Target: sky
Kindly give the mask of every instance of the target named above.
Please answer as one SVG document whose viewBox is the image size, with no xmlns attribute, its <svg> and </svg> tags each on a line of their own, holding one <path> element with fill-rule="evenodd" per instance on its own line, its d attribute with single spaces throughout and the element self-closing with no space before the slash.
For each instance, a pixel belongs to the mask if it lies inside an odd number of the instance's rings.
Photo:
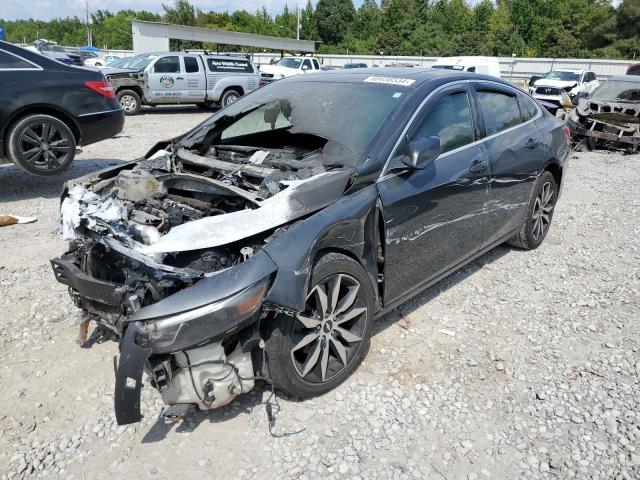
<svg viewBox="0 0 640 480">
<path fill-rule="evenodd" d="M 58 17 L 77 16 L 84 19 L 85 13 L 85 0 L 0 0 L 0 17 L 9 20 L 33 18 L 44 20 Z M 264 5 L 271 14 L 279 13 L 285 4 L 294 7 L 297 0 L 253 0 L 249 2 L 245 0 L 191 0 L 192 4 L 204 11 L 233 11 L 239 9 L 244 9 L 254 12 Z M 173 4 L 173 0 L 89 0 L 89 7 L 91 11 L 101 9 L 115 12 L 124 9 L 147 10 L 158 13 L 163 12 L 161 3 Z M 363 0 L 354 0 L 354 4 L 357 8 Z M 298 0 L 302 7 L 307 0 Z M 622 0 L 614 0 L 614 4 L 618 4 Z M 469 0 L 473 4 L 479 0 Z"/>
<path fill-rule="evenodd" d="M 0 18 L 11 20 L 32 18 L 44 20 L 58 17 L 77 16 L 84 19 L 85 13 L 85 0 L 0 0 Z M 232 11 L 240 9 L 244 9 L 254 12 L 264 5 L 270 13 L 279 13 L 285 4 L 295 8 L 295 0 L 253 0 L 248 2 L 244 0 L 190 0 L 191 4 L 204 11 Z M 126 9 L 146 10 L 158 13 L 163 12 L 162 3 L 173 4 L 173 0 L 89 0 L 89 7 L 91 11 L 101 9 L 115 12 Z M 299 0 L 301 7 L 305 4 L 307 0 Z M 354 4 L 358 6 L 362 0 L 354 0 Z"/>
</svg>

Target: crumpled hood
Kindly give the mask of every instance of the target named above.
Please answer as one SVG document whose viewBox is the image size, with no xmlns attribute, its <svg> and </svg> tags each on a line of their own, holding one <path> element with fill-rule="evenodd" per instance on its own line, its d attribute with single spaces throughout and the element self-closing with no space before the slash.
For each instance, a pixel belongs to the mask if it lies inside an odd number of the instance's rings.
<svg viewBox="0 0 640 480">
<path fill-rule="evenodd" d="M 176 226 L 149 245 L 132 241 L 127 237 L 127 209 L 121 200 L 116 197 L 104 198 L 78 184 L 71 188 L 61 204 L 61 222 L 63 237 L 69 241 L 83 236 L 79 227 L 84 227 L 105 236 L 106 229 L 111 233 L 107 236 L 119 239 L 135 250 L 152 258 L 157 254 L 189 251 L 222 246 L 277 228 L 299 218 L 317 211 L 333 203 L 342 197 L 354 174 L 352 169 L 345 168 L 319 174 L 303 180 L 286 181 L 287 188 L 259 203 L 258 208 L 242 210 L 198 219 Z"/>
<path fill-rule="evenodd" d="M 578 85 L 576 81 L 567 81 L 548 79 L 539 79 L 534 84 L 535 87 L 548 87 L 564 89 L 570 87 L 572 88 Z"/>
<path fill-rule="evenodd" d="M 276 75 L 276 76 L 283 75 L 286 77 L 293 76 L 301 73 L 299 69 L 289 68 L 277 65 L 263 65 L 259 67 L 261 73 L 266 73 Z"/>
</svg>

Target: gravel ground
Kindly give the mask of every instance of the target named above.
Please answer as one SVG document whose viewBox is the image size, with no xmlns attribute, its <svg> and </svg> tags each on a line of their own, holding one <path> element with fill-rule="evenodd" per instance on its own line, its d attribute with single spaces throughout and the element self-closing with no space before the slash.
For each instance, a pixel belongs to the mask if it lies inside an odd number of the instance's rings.
<svg viewBox="0 0 640 480">
<path fill-rule="evenodd" d="M 529 253 L 500 246 L 377 322 L 370 351 L 362 367 L 336 391 L 304 403 L 280 398 L 274 438 L 270 436 L 263 404 L 269 393 L 261 387 L 217 411 L 193 414 L 180 424 L 168 425 L 156 418 L 162 406 L 157 393 L 148 387 L 143 390 L 143 422 L 137 426 L 117 427 L 112 410 L 114 342 L 81 351 L 75 343 L 78 315 L 64 288 L 53 280 L 48 260 L 64 251 L 66 245 L 55 235 L 58 197 L 63 181 L 142 154 L 158 140 L 179 133 L 207 117 L 192 108 L 168 108 L 127 119 L 125 130 L 118 138 L 87 147 L 63 178 L 35 178 L 11 166 L 0 166 L 0 214 L 38 215 L 38 223 L 0 228 L 0 477 L 101 478 L 200 478 L 214 475 L 229 478 L 429 478 L 437 479 L 534 478 L 640 478 L 640 358 L 638 324 L 640 313 L 640 203 L 636 179 L 640 157 L 603 152 L 575 154 L 550 234 L 541 248 Z"/>
</svg>

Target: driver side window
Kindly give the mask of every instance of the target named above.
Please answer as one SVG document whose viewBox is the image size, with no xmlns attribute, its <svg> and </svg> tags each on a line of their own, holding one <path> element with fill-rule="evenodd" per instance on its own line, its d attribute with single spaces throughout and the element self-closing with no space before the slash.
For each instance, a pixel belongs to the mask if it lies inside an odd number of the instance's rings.
<svg viewBox="0 0 640 480">
<path fill-rule="evenodd" d="M 302 65 L 302 70 L 310 70 L 311 68 L 311 64 L 310 60 L 307 59 L 306 61 L 305 59 Z"/>
<path fill-rule="evenodd" d="M 468 97 L 466 92 L 457 92 L 440 98 L 427 115 L 422 121 L 412 136 L 412 140 L 416 140 L 421 138 L 436 137 L 440 139 L 442 153 L 461 147 L 474 141 L 474 132 L 470 106 Z"/>
</svg>

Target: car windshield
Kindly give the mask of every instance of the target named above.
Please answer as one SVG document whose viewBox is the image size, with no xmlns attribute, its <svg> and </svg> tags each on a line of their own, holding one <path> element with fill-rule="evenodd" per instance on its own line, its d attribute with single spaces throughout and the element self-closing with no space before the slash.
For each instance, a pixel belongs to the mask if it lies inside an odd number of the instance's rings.
<svg viewBox="0 0 640 480">
<path fill-rule="evenodd" d="M 580 79 L 580 74 L 575 72 L 561 71 L 553 71 L 544 76 L 545 79 L 553 80 L 568 81 L 573 81 L 578 82 Z"/>
<path fill-rule="evenodd" d="M 612 80 L 608 80 L 599 85 L 592 93 L 589 98 L 596 100 L 623 101 L 640 102 L 640 82 Z"/>
<path fill-rule="evenodd" d="M 145 54 L 146 55 L 137 55 L 137 56 L 119 59 L 109 64 L 109 67 L 114 68 L 120 68 L 140 70 L 145 68 L 158 56 Z"/>
<path fill-rule="evenodd" d="M 188 146 L 199 144 L 204 151 L 210 147 L 205 142 L 215 141 L 217 135 L 213 134 L 219 121 L 223 126 L 219 137 L 224 144 L 245 145 L 250 137 L 259 138 L 256 143 L 265 142 L 264 133 L 273 132 L 273 138 L 286 136 L 292 146 L 310 136 L 317 137 L 324 141 L 323 153 L 332 155 L 334 163 L 355 166 L 363 162 L 369 145 L 385 121 L 410 92 L 409 87 L 369 82 L 350 82 L 346 83 L 306 81 L 293 82 L 279 81 L 264 87 L 236 101 L 186 136 L 182 143 Z"/>
<path fill-rule="evenodd" d="M 302 60 L 298 58 L 287 57 L 280 60 L 277 64 L 279 66 L 295 69 L 299 68 L 300 64 L 301 64 Z"/>
</svg>

